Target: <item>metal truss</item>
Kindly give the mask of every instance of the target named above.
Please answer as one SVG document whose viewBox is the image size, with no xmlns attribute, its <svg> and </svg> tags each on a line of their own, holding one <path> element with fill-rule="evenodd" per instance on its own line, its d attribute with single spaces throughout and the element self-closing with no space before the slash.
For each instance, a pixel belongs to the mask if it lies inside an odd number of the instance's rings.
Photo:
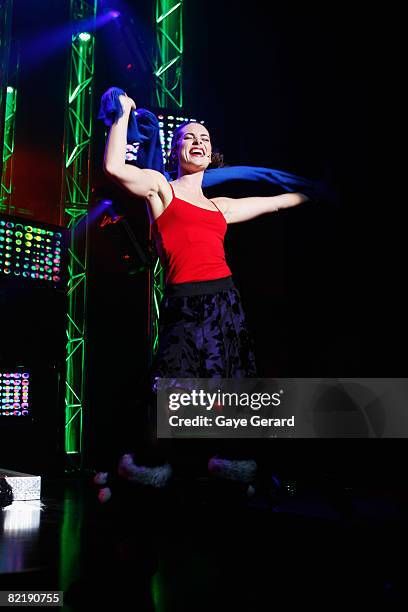
<svg viewBox="0 0 408 612">
<path fill-rule="evenodd" d="M 95 41 L 93 27 L 91 31 L 75 33 L 72 37 L 72 41 L 66 100 L 65 129 L 63 151 L 63 175 L 60 222 L 71 230 L 68 256 L 69 264 L 66 359 L 65 419 L 65 453 L 70 456 L 75 467 L 82 467 L 83 455 L 83 426 L 85 385 L 87 280 L 88 266 L 88 221 L 87 216 L 90 198 L 90 160 L 93 119 L 92 109 L 94 76 L 94 53 Z M 70 22 L 96 20 L 97 0 L 71 0 L 70 13 Z"/>
</svg>

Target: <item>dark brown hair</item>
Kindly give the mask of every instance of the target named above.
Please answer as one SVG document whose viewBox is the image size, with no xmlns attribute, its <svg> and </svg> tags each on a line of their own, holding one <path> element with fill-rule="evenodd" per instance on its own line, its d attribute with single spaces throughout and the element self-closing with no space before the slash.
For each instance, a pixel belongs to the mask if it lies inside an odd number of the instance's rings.
<svg viewBox="0 0 408 612">
<path fill-rule="evenodd" d="M 173 172 L 177 171 L 178 165 L 177 149 L 179 134 L 180 136 L 181 129 L 187 125 L 194 123 L 201 125 L 200 123 L 192 121 L 185 121 L 178 126 L 174 131 L 171 144 L 171 149 L 169 153 L 167 158 L 166 169 L 169 172 Z M 224 163 L 223 154 L 216 150 L 212 150 L 211 161 L 208 168 L 212 168 L 223 167 Z"/>
</svg>

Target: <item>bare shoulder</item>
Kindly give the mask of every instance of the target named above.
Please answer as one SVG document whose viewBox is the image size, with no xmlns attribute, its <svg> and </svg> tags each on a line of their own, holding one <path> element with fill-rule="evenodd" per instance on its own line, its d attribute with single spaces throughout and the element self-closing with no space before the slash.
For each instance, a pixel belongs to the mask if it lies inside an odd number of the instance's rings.
<svg viewBox="0 0 408 612">
<path fill-rule="evenodd" d="M 223 197 L 215 197 L 217 198 L 212 198 L 212 200 L 224 215 L 225 216 L 228 211 L 229 203 L 231 202 L 231 198 Z"/>
<path fill-rule="evenodd" d="M 160 196 L 164 195 L 164 198 L 170 194 L 170 201 L 172 196 L 172 192 L 169 183 L 163 174 L 155 170 L 151 169 L 145 169 L 142 171 L 150 177 L 154 183 L 154 189 Z"/>
</svg>

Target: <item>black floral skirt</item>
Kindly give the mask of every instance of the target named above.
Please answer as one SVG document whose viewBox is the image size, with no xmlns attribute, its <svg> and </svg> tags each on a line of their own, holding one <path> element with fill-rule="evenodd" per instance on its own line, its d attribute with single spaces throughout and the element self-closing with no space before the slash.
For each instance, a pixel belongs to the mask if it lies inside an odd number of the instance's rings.
<svg viewBox="0 0 408 612">
<path fill-rule="evenodd" d="M 248 329 L 239 291 L 235 286 L 231 277 L 210 281 L 202 281 L 168 286 L 160 305 L 159 322 L 159 348 L 151 369 L 152 390 L 157 393 L 157 378 L 254 378 L 257 374 L 252 339 Z"/>
</svg>

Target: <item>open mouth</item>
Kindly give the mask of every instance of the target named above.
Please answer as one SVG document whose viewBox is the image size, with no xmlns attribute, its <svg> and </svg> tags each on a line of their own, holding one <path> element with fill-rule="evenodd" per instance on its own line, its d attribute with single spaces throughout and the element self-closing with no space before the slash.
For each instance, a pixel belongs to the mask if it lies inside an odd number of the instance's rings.
<svg viewBox="0 0 408 612">
<path fill-rule="evenodd" d="M 204 151 L 200 149 L 196 148 L 194 148 L 190 150 L 190 154 L 193 156 L 202 157 L 204 157 Z"/>
</svg>

